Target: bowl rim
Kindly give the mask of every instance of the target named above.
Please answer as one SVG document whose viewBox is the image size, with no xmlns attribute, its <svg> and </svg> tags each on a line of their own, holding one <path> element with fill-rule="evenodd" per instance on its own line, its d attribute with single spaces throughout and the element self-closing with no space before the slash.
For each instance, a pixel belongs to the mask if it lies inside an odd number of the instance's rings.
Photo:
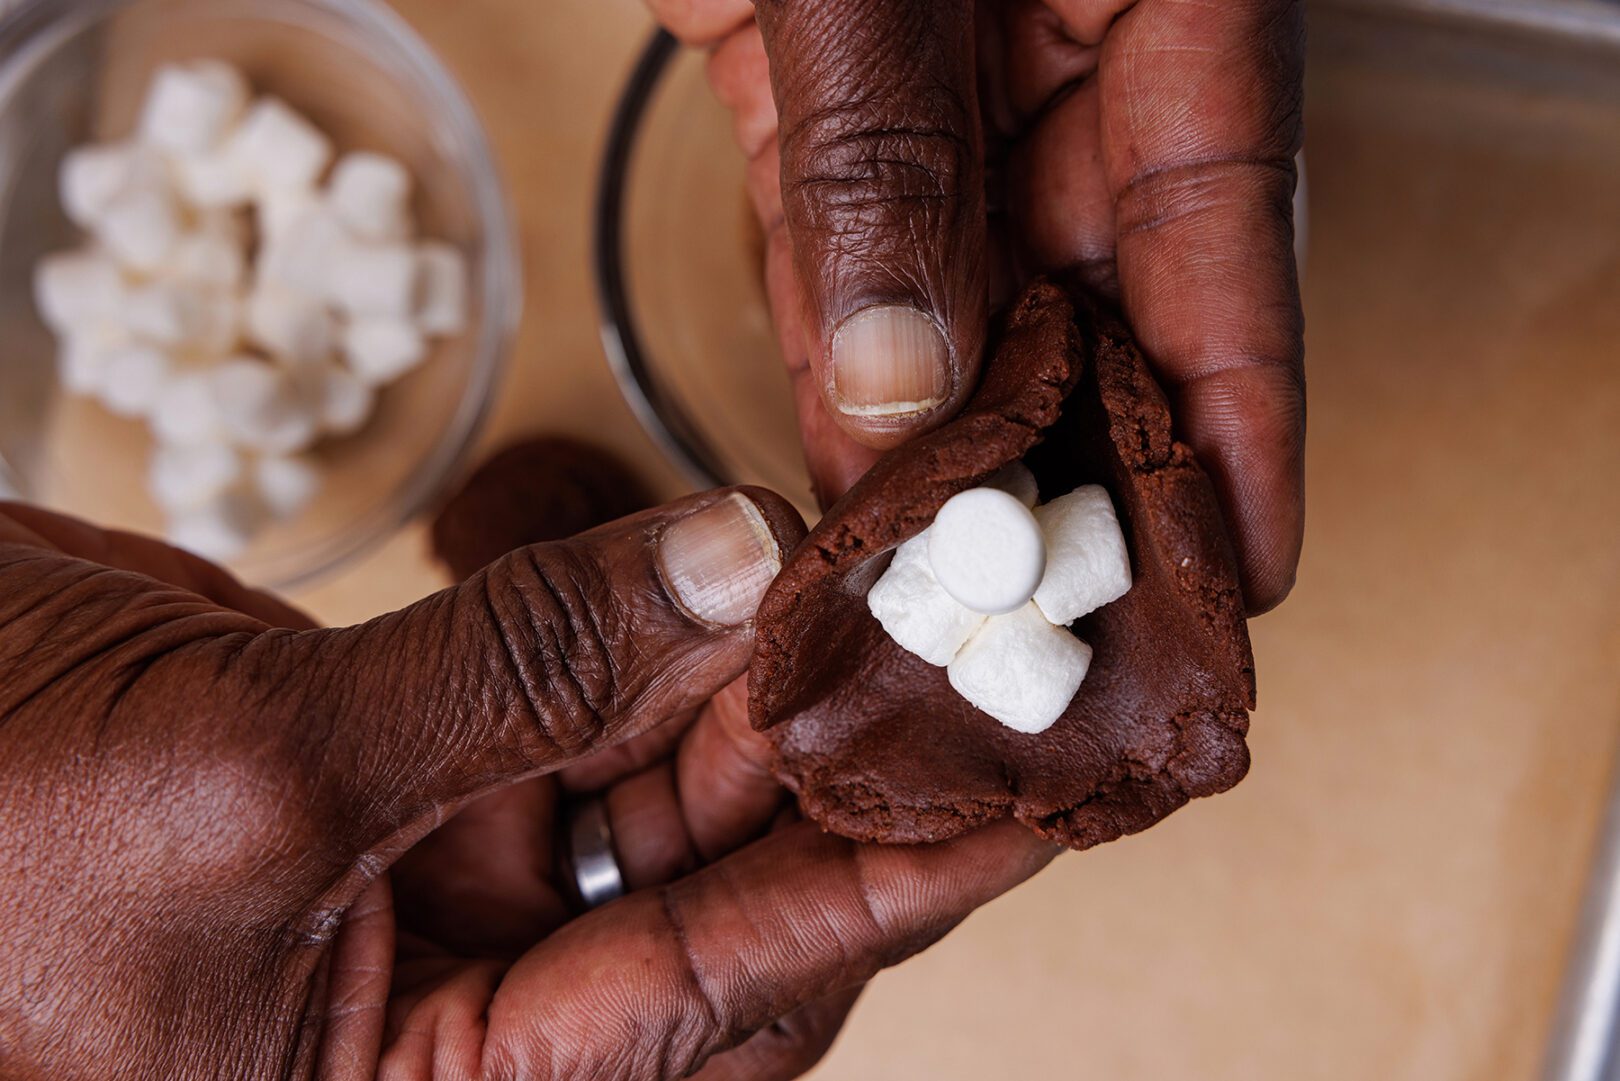
<svg viewBox="0 0 1620 1081">
<path fill-rule="evenodd" d="M 686 410 L 656 380 L 631 306 L 624 230 L 630 173 L 646 114 L 666 71 L 682 48 L 676 37 L 658 28 L 642 48 L 615 108 L 599 169 L 592 249 L 594 282 L 599 306 L 599 331 L 606 358 L 621 394 L 643 428 L 665 456 L 697 489 L 710 489 L 735 483 Z"/>
<path fill-rule="evenodd" d="M 595 214 L 593 257 L 601 337 L 608 364 L 622 395 L 649 437 L 692 484 L 706 488 L 736 483 L 686 410 L 659 384 L 650 365 L 648 349 L 635 320 L 627 281 L 624 221 L 630 171 L 643 122 L 666 70 L 684 47 L 666 30 L 657 29 L 641 50 L 617 103 L 600 167 Z M 1591 48 L 1620 42 L 1620 25 L 1610 4 L 1595 0 L 1322 0 L 1324 8 L 1336 13 L 1530 36 Z M 1298 260 L 1303 281 L 1310 218 L 1307 212 L 1296 215 Z M 1305 211 L 1305 154 L 1298 156 L 1301 178 L 1296 207 Z"/>
<path fill-rule="evenodd" d="M 521 321 L 524 301 L 523 271 L 509 196 L 492 142 L 464 87 L 434 50 L 399 13 L 382 0 L 280 0 L 289 6 L 313 9 L 343 18 L 380 48 L 396 56 L 408 77 L 418 82 L 437 107 L 436 133 L 447 133 L 457 156 L 467 164 L 462 170 L 478 226 L 480 245 L 476 267 L 480 317 L 467 381 L 444 434 L 397 490 L 381 505 L 304 549 L 296 569 L 280 570 L 287 557 L 267 559 L 267 587 L 290 592 L 327 577 L 384 544 L 439 501 L 460 472 L 483 430 Z M 23 0 L 0 17 L 0 86 L 6 68 L 25 57 L 33 45 L 66 27 L 82 27 L 137 0 L 78 0 L 67 6 L 56 0 Z M 27 488 L 0 459 L 0 498 L 28 496 Z"/>
</svg>

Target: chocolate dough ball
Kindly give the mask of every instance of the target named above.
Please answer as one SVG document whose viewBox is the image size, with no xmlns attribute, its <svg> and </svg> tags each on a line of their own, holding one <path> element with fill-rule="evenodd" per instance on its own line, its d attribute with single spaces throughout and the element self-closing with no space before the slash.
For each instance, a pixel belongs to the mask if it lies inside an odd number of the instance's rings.
<svg viewBox="0 0 1620 1081">
<path fill-rule="evenodd" d="M 1057 843 L 1083 849 L 1148 827 L 1191 799 L 1223 791 L 1242 779 L 1249 763 L 1245 740 L 1254 694 L 1254 671 L 1235 561 L 1213 490 L 1190 450 L 1173 439 L 1169 406 L 1124 325 L 1083 294 L 1036 282 L 1002 326 L 979 392 L 955 421 L 889 453 L 827 514 L 788 561 L 760 607 L 750 685 L 751 719 L 774 741 L 776 774 L 822 827 L 857 840 L 891 843 L 934 842 L 1009 816 Z M 1074 629 L 1095 650 L 1090 672 L 1062 719 L 1039 735 L 1018 733 L 972 707 L 949 686 L 947 673 L 898 647 L 868 610 L 866 595 L 895 547 L 927 528 L 944 502 L 1021 458 L 1035 472 L 1043 497 L 1054 498 L 1085 484 L 1104 484 L 1118 509 L 1131 554 L 1135 585 L 1124 597 L 1082 618 Z"/>
<path fill-rule="evenodd" d="M 443 507 L 432 525 L 432 552 L 459 581 L 511 551 L 532 544 L 563 539 L 654 505 L 646 486 L 616 456 L 583 442 L 565 437 L 539 437 L 504 448 L 477 469 Z"/>
</svg>

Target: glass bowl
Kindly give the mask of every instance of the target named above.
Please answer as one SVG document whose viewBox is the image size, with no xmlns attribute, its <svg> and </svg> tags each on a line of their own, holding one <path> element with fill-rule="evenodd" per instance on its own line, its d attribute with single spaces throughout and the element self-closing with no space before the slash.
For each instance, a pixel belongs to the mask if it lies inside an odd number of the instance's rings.
<svg viewBox="0 0 1620 1081">
<path fill-rule="evenodd" d="M 422 234 L 460 247 L 471 268 L 469 328 L 458 337 L 435 342 L 430 361 L 381 395 L 375 417 L 358 435 L 319 446 L 326 486 L 305 512 L 262 533 L 231 568 L 254 583 L 284 590 L 321 576 L 381 541 L 433 502 L 454 474 L 483 420 L 519 316 L 520 272 L 507 203 L 487 139 L 465 95 L 423 42 L 381 1 L 361 0 L 27 0 L 0 21 L 0 339 L 8 343 L 0 367 L 0 495 L 12 495 L 114 527 L 159 534 L 163 516 L 146 493 L 145 472 L 151 445 L 144 423 L 117 419 L 95 404 L 60 393 L 55 374 L 56 342 L 35 312 L 30 278 L 40 256 L 78 244 L 80 237 L 59 208 L 55 178 L 61 157 L 75 145 L 127 135 L 153 69 L 176 59 L 225 58 L 247 72 L 257 93 L 278 94 L 323 127 L 340 150 L 375 150 L 405 161 L 417 182 L 414 209 Z"/>
<path fill-rule="evenodd" d="M 603 165 L 597 210 L 595 256 L 605 351 L 627 402 L 668 459 L 698 488 L 744 483 L 769 487 L 793 501 L 811 521 L 818 515 L 800 445 L 792 395 L 781 365 L 763 282 L 764 242 L 746 190 L 746 161 L 734 141 L 730 117 L 708 88 L 703 52 L 681 48 L 670 35 L 658 31 L 643 52 L 619 103 Z"/>
<path fill-rule="evenodd" d="M 744 483 L 769 486 L 793 501 L 811 522 L 819 516 L 803 458 L 792 395 L 781 365 L 763 282 L 763 239 L 746 192 L 746 161 L 735 144 L 730 117 L 707 86 L 706 53 L 684 48 L 662 30 L 646 44 L 617 108 L 600 179 L 595 242 L 596 272 L 606 354 L 629 405 L 668 459 L 699 488 Z M 1296 251 L 1303 268 L 1307 228 L 1303 154 L 1295 203 Z"/>
</svg>

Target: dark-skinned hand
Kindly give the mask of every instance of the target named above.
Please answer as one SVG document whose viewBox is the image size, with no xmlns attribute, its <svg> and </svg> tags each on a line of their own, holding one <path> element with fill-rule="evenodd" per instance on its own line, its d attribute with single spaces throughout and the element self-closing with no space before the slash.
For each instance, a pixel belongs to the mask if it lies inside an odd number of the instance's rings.
<svg viewBox="0 0 1620 1081">
<path fill-rule="evenodd" d="M 734 115 L 738 140 L 750 161 L 750 190 L 768 237 L 767 275 L 784 356 L 794 381 L 807 457 L 822 501 L 836 499 L 883 450 L 954 416 L 975 386 L 989 312 L 1035 273 L 1072 275 L 1117 299 L 1171 399 L 1179 430 L 1215 481 L 1236 546 L 1251 615 L 1276 606 L 1292 586 L 1303 534 L 1303 327 L 1293 247 L 1294 157 L 1301 140 L 1303 5 L 1296 0 L 751 0 L 649 0 L 659 19 L 686 42 L 711 49 L 710 82 Z"/>
<path fill-rule="evenodd" d="M 781 499 L 752 490 L 703 494 L 563 542 L 516 551 L 457 587 L 359 627 L 317 630 L 298 612 L 163 544 L 0 503 L 0 1078 L 13 1079 L 369 1078 L 412 1079 L 785 1078 L 799 1075 L 826 1049 L 865 978 L 929 945 L 970 912 L 1041 868 L 1054 852 L 1016 824 L 925 849 L 858 846 L 792 820 L 734 683 L 751 655 L 753 607 L 802 526 Z M 586 914 L 570 902 L 554 837 L 564 798 L 604 793 L 630 893 Z"/>
</svg>

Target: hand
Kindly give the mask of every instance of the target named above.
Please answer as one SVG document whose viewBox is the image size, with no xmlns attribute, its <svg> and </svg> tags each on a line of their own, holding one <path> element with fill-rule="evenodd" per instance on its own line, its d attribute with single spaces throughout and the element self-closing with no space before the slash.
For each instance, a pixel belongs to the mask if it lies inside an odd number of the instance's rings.
<svg viewBox="0 0 1620 1081">
<path fill-rule="evenodd" d="M 1293 160 L 1301 139 L 1303 16 L 1298 0 L 882 0 L 781 0 L 756 5 L 747 0 L 649 0 L 662 21 L 686 41 L 712 48 L 711 81 L 735 116 L 738 137 L 750 160 L 750 190 L 769 237 L 768 280 L 817 492 L 829 502 L 855 481 L 881 450 L 951 418 L 972 393 L 984 344 L 987 305 L 1007 298 L 1034 272 L 1072 273 L 1118 300 L 1172 400 L 1180 431 L 1212 475 L 1233 532 L 1251 613 L 1276 606 L 1291 589 L 1302 539 L 1304 401 L 1302 318 L 1292 244 Z"/>
<path fill-rule="evenodd" d="M 933 942 L 971 910 L 1033 873 L 1053 852 L 1015 824 L 926 849 L 860 847 L 790 821 L 733 689 L 751 653 L 753 607 L 802 525 L 776 496 L 755 491 L 701 495 L 564 542 L 515 552 L 456 588 L 360 627 L 320 631 L 294 610 L 154 541 L 105 532 L 36 510 L 0 504 L 0 1073 L 7 1077 L 635 1078 L 796 1076 L 824 1050 L 864 978 Z M 582 915 L 567 902 L 551 833 L 562 792 L 605 791 L 630 895 Z"/>
</svg>

